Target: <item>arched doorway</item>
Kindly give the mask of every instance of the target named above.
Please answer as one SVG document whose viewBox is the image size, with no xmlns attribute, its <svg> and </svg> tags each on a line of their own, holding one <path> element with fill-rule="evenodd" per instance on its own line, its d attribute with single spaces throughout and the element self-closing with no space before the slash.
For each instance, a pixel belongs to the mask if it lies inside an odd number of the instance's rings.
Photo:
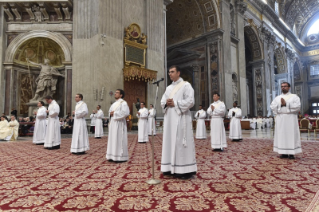
<svg viewBox="0 0 319 212">
<path fill-rule="evenodd" d="M 260 39 L 259 39 L 257 31 L 257 27 L 252 20 L 248 20 L 249 25 L 245 26 L 244 31 L 245 46 L 246 68 L 246 80 L 247 84 L 246 87 L 248 104 L 247 114 L 251 116 L 263 116 L 266 110 L 264 110 L 265 104 L 264 98 L 265 94 L 263 80 L 264 61 L 263 50 Z"/>
<path fill-rule="evenodd" d="M 66 104 L 66 87 L 68 88 L 67 93 L 71 94 L 72 88 L 72 84 L 69 85 L 65 82 L 72 82 L 71 45 L 69 41 L 62 34 L 44 31 L 34 31 L 21 34 L 11 41 L 6 51 L 4 66 L 6 75 L 5 98 L 5 111 L 8 115 L 11 109 L 16 109 L 19 116 L 31 116 L 33 110 L 36 106 L 27 105 L 35 94 L 37 86 L 38 78 L 41 68 L 30 63 L 27 59 L 34 63 L 43 64 L 45 59 L 49 60 L 48 65 L 52 67 L 55 71 L 61 75 L 52 77 L 50 88 L 54 97 L 60 105 L 61 115 L 64 115 Z M 69 108 L 71 105 L 72 98 L 69 98 Z M 68 70 L 66 70 L 66 65 L 68 65 Z"/>
</svg>

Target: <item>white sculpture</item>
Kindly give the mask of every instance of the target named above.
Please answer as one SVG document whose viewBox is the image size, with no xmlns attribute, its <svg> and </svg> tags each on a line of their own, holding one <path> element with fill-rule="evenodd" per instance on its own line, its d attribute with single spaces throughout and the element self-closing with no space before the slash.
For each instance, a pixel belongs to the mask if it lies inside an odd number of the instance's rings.
<svg viewBox="0 0 319 212">
<path fill-rule="evenodd" d="M 53 96 L 53 95 L 56 91 L 57 77 L 60 76 L 64 77 L 63 75 L 59 73 L 56 69 L 49 65 L 49 61 L 48 59 L 44 59 L 44 64 L 38 64 L 31 61 L 27 58 L 27 61 L 32 64 L 41 67 L 40 75 L 36 78 L 36 87 L 35 96 L 29 101 L 36 101 L 44 99 L 47 96 Z"/>
</svg>

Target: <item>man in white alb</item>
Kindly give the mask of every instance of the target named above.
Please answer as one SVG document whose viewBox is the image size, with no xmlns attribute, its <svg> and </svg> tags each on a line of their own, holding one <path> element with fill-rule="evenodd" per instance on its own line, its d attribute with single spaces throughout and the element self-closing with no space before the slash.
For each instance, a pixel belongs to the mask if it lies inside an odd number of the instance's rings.
<svg viewBox="0 0 319 212">
<path fill-rule="evenodd" d="M 37 103 L 38 109 L 36 113 L 35 111 L 36 119 L 33 136 L 33 143 L 37 145 L 44 145 L 46 134 L 46 127 L 47 129 L 46 122 L 47 114 L 46 110 L 47 110 L 44 106 L 44 102 L 42 101 L 40 101 Z"/>
<path fill-rule="evenodd" d="M 224 124 L 225 108 L 226 110 L 225 105 L 223 102 L 219 100 L 220 96 L 220 94 L 218 93 L 214 93 L 213 98 L 214 101 L 210 106 L 207 111 L 207 115 L 211 116 L 211 121 L 210 125 L 211 129 L 211 146 L 214 151 L 223 151 L 223 148 L 227 147 L 226 135 L 225 130 Z"/>
<path fill-rule="evenodd" d="M 237 107 L 237 102 L 236 100 L 233 104 L 233 108 L 229 110 L 228 115 L 228 116 L 231 120 L 230 121 L 230 125 L 229 138 L 233 140 L 231 141 L 238 141 L 242 140 L 242 134 L 241 123 L 242 113 L 241 109 Z"/>
<path fill-rule="evenodd" d="M 83 95 L 81 94 L 76 94 L 75 99 L 77 103 L 75 107 L 75 111 L 73 111 L 74 119 L 73 127 L 72 140 L 70 153 L 79 155 L 81 154 L 85 154 L 85 151 L 89 150 L 89 141 L 86 122 L 85 117 L 88 113 L 88 110 L 87 105 L 83 100 Z"/>
<path fill-rule="evenodd" d="M 186 82 L 180 77 L 181 71 L 178 66 L 173 66 L 169 68 L 169 74 L 172 84 L 168 86 L 161 100 L 161 104 L 164 114 L 163 138 L 161 169 L 164 175 L 173 175 L 180 178 L 185 179 L 191 178 L 197 171 L 197 165 L 196 161 L 194 140 L 192 128 L 192 116 L 190 110 L 194 105 L 194 91 L 190 83 Z"/>
<path fill-rule="evenodd" d="M 145 103 L 141 101 L 140 106 L 141 107 L 137 114 L 138 119 L 139 117 L 138 124 L 138 141 L 139 143 L 143 143 L 148 142 L 148 110 L 149 109 L 145 108 Z"/>
<path fill-rule="evenodd" d="M 103 120 L 104 114 L 102 110 L 101 111 L 101 106 L 99 105 L 97 106 L 97 110 L 96 114 L 94 114 L 95 119 L 96 117 L 95 124 L 95 139 L 101 139 L 101 136 L 102 138 L 104 132 L 103 131 Z"/>
<path fill-rule="evenodd" d="M 96 111 L 94 109 L 92 113 L 90 116 L 91 122 L 90 127 L 90 131 L 91 133 L 95 133 L 95 123 L 96 119 L 94 115 L 95 115 Z"/>
<path fill-rule="evenodd" d="M 107 148 L 106 159 L 110 161 L 119 162 L 123 162 L 127 161 L 129 157 L 128 153 L 127 134 L 127 130 L 126 117 L 129 116 L 130 112 L 127 102 L 123 99 L 125 95 L 124 91 L 120 89 L 117 89 L 114 95 L 116 101 L 111 106 L 109 110 L 109 115 L 110 119 L 109 126 L 109 130 Z"/>
<path fill-rule="evenodd" d="M 49 113 L 47 128 L 45 141 L 44 146 L 45 149 L 53 150 L 56 149 L 60 149 L 61 139 L 61 133 L 59 117 L 60 108 L 56 101 L 50 96 L 45 97 L 45 99 L 49 105 L 48 110 L 45 112 Z"/>
<path fill-rule="evenodd" d="M 148 135 L 152 135 L 152 128 L 153 130 L 153 134 L 156 135 L 156 129 L 155 122 L 156 110 L 154 109 L 152 104 L 150 104 L 150 110 L 148 112 L 149 116 L 148 114 Z"/>
<path fill-rule="evenodd" d="M 302 152 L 301 144 L 299 127 L 298 122 L 298 113 L 301 107 L 300 98 L 296 95 L 289 92 L 290 88 L 290 84 L 284 81 L 281 85 L 282 94 L 276 97 L 273 101 L 270 106 L 275 116 L 275 124 L 274 147 L 274 151 L 281 154 L 280 158 L 284 158 L 295 159 L 294 155 Z"/>
<path fill-rule="evenodd" d="M 206 131 L 205 120 L 207 115 L 205 111 L 204 109 L 203 111 L 202 105 L 199 105 L 199 111 L 197 111 L 195 115 L 195 119 L 197 120 L 196 131 L 195 139 L 206 139 Z"/>
</svg>

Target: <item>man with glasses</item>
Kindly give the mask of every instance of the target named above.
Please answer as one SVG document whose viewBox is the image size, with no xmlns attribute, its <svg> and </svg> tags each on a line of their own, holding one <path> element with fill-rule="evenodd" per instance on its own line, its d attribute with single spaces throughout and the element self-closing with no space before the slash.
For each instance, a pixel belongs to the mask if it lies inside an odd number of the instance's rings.
<svg viewBox="0 0 319 212">
<path fill-rule="evenodd" d="M 276 97 L 273 101 L 270 106 L 275 116 L 275 124 L 274 147 L 274 151 L 281 154 L 280 158 L 284 158 L 295 159 L 294 155 L 302 152 L 301 145 L 300 135 L 298 123 L 298 113 L 300 110 L 301 105 L 300 102 L 300 98 L 296 95 L 289 92 L 290 88 L 290 84 L 287 82 L 283 82 L 281 85 L 282 94 Z"/>
<path fill-rule="evenodd" d="M 173 66 L 169 68 L 169 74 L 172 84 L 168 86 L 161 100 L 161 105 L 163 109 L 164 113 L 163 144 L 162 149 L 161 170 L 164 175 L 173 175 L 176 177 L 184 179 L 188 179 L 197 173 L 197 166 L 195 154 L 195 148 L 192 127 L 192 118 L 190 110 L 194 105 L 194 91 L 190 83 L 186 82 L 180 77 L 181 73 L 181 69 L 177 66 Z"/>
</svg>

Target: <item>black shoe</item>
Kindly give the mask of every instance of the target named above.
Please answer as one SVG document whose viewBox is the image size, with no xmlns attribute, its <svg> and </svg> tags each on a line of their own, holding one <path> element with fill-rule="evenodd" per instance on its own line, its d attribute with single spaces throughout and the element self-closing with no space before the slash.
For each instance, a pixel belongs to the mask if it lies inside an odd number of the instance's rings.
<svg viewBox="0 0 319 212">
<path fill-rule="evenodd" d="M 286 154 L 281 154 L 283 155 L 280 155 L 280 158 L 284 159 L 282 158 L 288 158 L 288 155 Z"/>
<path fill-rule="evenodd" d="M 50 150 L 54 150 L 54 148 L 52 147 L 48 147 L 44 149 Z"/>
<path fill-rule="evenodd" d="M 36 143 L 36 145 L 44 145 L 44 143 Z"/>
<path fill-rule="evenodd" d="M 223 149 L 213 149 L 213 151 L 219 152 L 223 152 Z"/>
<path fill-rule="evenodd" d="M 111 159 L 109 159 L 106 161 L 113 162 L 113 160 Z"/>
<path fill-rule="evenodd" d="M 56 146 L 51 147 L 54 149 L 60 149 L 60 145 L 56 145 Z"/>
<path fill-rule="evenodd" d="M 289 155 L 289 159 L 295 159 L 294 155 Z"/>
<path fill-rule="evenodd" d="M 113 161 L 116 163 L 123 163 L 128 161 Z"/>
<path fill-rule="evenodd" d="M 95 139 L 101 139 L 101 137 L 95 137 Z"/>
<path fill-rule="evenodd" d="M 173 174 L 172 175 L 170 171 L 167 172 L 163 172 L 161 173 L 165 176 L 172 176 Z"/>
<path fill-rule="evenodd" d="M 174 174 L 174 176 L 180 179 L 186 180 L 192 178 L 193 175 L 196 175 L 196 172 L 190 172 L 192 173 L 178 174 Z"/>
</svg>

